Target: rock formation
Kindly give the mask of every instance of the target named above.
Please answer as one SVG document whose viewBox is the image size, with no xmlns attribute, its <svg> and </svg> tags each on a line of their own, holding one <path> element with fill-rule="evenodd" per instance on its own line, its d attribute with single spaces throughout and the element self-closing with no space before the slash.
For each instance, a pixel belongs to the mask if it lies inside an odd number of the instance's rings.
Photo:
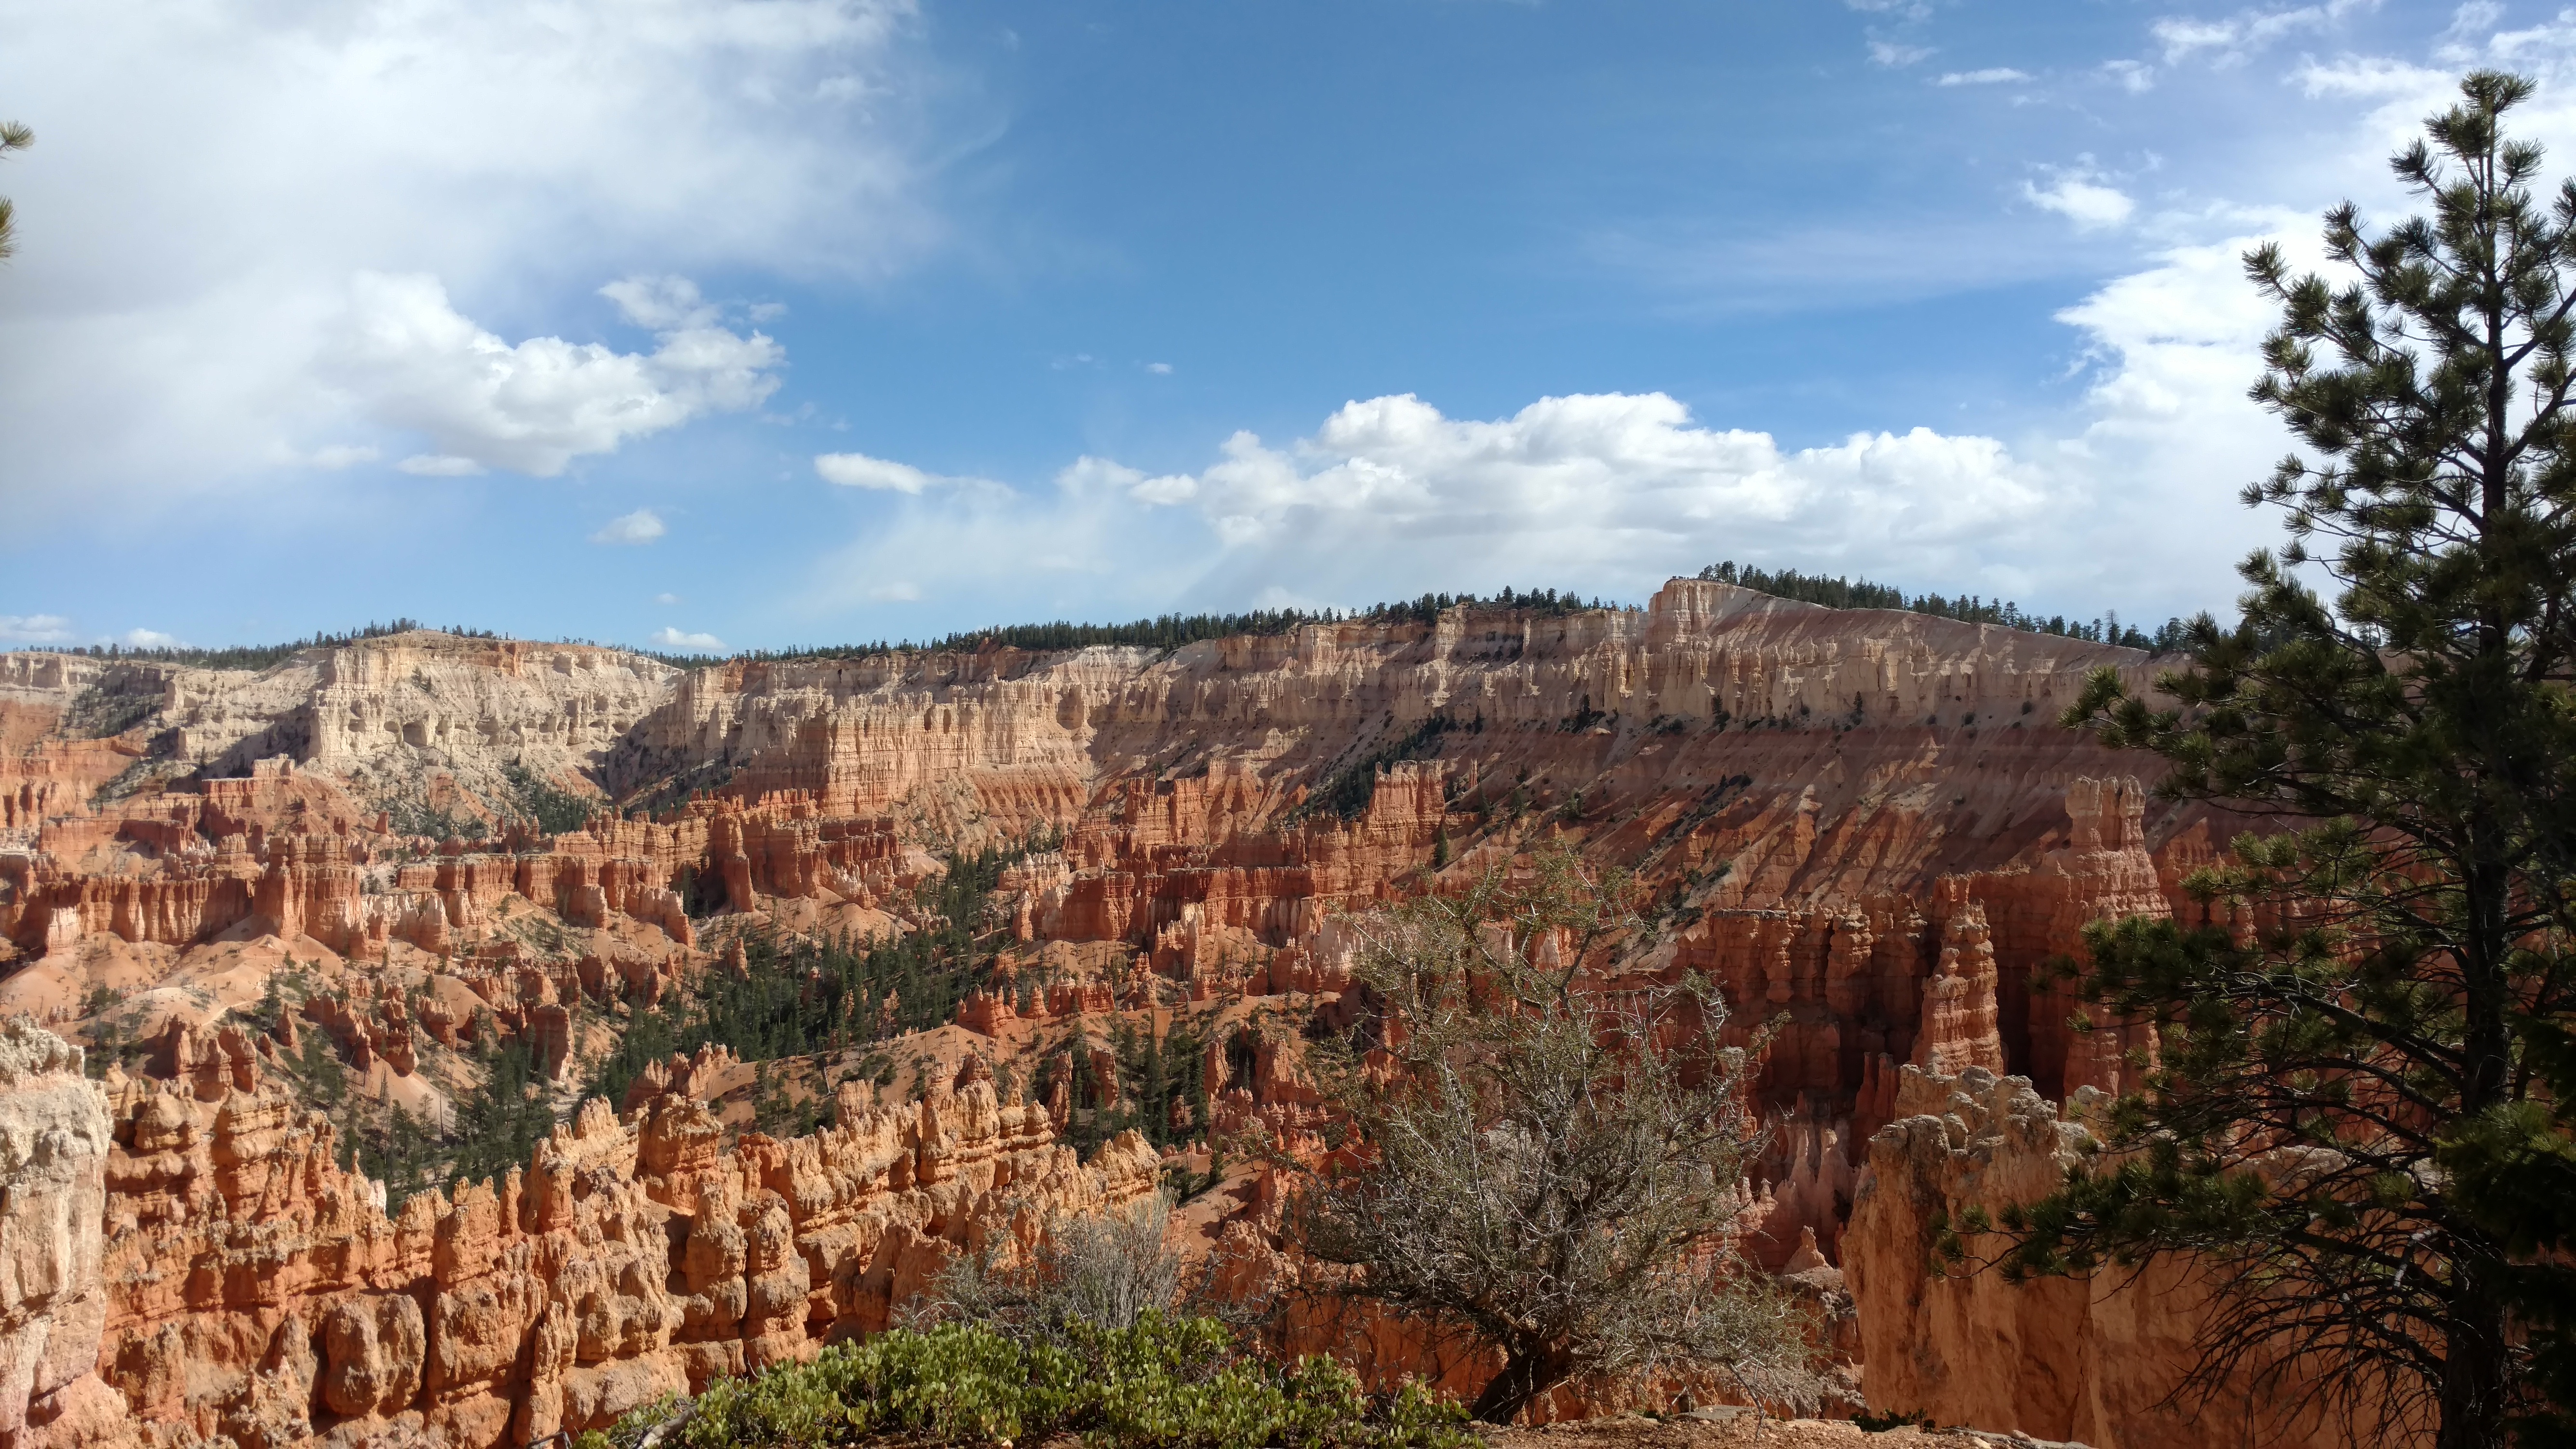
<svg viewBox="0 0 2576 1449">
<path fill-rule="evenodd" d="M 1154 1188 L 1159 1162 L 1132 1134 L 1079 1165 L 1037 1107 L 1000 1103 L 988 1081 L 882 1109 L 845 1094 L 840 1123 L 811 1138 L 744 1137 L 731 1150 L 703 1103 L 681 1092 L 649 1096 L 622 1118 L 594 1099 L 504 1180 L 415 1196 L 388 1215 L 381 1186 L 337 1166 L 329 1123 L 250 1079 L 121 1080 L 106 1111 L 96 1087 L 67 1075 L 102 1145 L 112 1117 L 114 1148 L 88 1158 L 89 1232 L 62 1256 L 87 1254 L 88 1278 L 21 1295 L 32 1311 L 89 1294 L 72 1364 L 101 1367 L 137 1421 L 248 1443 L 357 1442 L 418 1430 L 452 1445 L 521 1445 L 565 1429 L 597 1428 L 657 1396 L 809 1353 L 827 1339 L 884 1328 L 892 1307 L 921 1292 L 952 1253 L 996 1234 L 1036 1233 L 1051 1214 L 1120 1205 Z M 100 1293 L 98 1188 L 104 1166 L 107 1291 Z M 40 1398 L 67 1381 L 58 1369 L 35 1380 Z M 673 1062 L 664 1080 L 688 1076 L 692 1064 Z"/>
<path fill-rule="evenodd" d="M 98 1371 L 138 1421 L 265 1445 L 404 1430 L 479 1445 L 595 1423 L 650 1394 L 809 1350 L 823 1335 L 871 1331 L 961 1243 L 1150 1186 L 1154 1154 L 1132 1140 L 1078 1165 L 1057 1141 L 1084 1100 L 1115 1101 L 1114 1024 L 1196 1025 L 1214 1122 L 1306 1141 L 1324 1124 L 1287 1023 L 1337 1006 L 1351 944 L 1338 914 L 1467 878 L 1553 836 L 1635 869 L 1659 933 L 1643 970 L 1704 972 L 1728 997 L 1732 1033 L 1775 1022 L 1761 1089 L 1782 1130 L 1747 1198 L 1752 1249 L 1770 1267 L 1810 1275 L 1846 1263 L 1878 1170 L 1858 1149 L 1911 1112 L 1909 1082 L 2017 1072 L 2049 1094 L 2122 1085 L 2153 1033 L 2127 1022 L 2068 1030 L 2073 1001 L 2046 971 L 2098 916 L 2176 909 L 2181 876 L 2223 841 L 2225 822 L 2150 802 L 2126 761 L 2052 722 L 2092 669 L 2151 674 L 2138 652 L 1894 611 L 1830 611 L 1700 580 L 1673 580 L 1644 611 L 1453 607 L 1432 620 L 1357 620 L 1155 650 L 902 652 L 674 667 L 616 650 L 407 633 L 305 651 L 257 673 L 38 653 L 0 654 L 0 1013 L 29 1012 L 117 1058 L 103 1211 L 111 1245 Z M 1009 949 L 951 1026 L 883 1046 L 920 1100 L 879 1107 L 863 1085 L 843 1086 L 838 1125 L 805 1139 L 744 1133 L 705 1104 L 754 1074 L 728 1057 L 656 1066 L 615 1111 L 591 1103 L 510 1180 L 411 1198 L 390 1215 L 277 1068 L 325 1050 L 367 1095 L 439 1121 L 470 1054 L 523 1041 L 556 1080 L 702 971 L 739 971 L 745 930 L 854 938 L 910 929 L 943 854 L 1036 840 L 1001 876 Z M 540 832 L 534 804 L 542 791 L 598 803 L 578 829 Z M 27 1391 L 23 1423 L 57 1411 L 79 1379 Z M 1040 1056 L 1071 1065 L 1028 1102 Z M 1248 1201 L 1227 1241 L 1261 1234 Z"/>
<path fill-rule="evenodd" d="M 1978 1209 L 1994 1220 L 2008 1204 L 2032 1202 L 2058 1186 L 2092 1140 L 2080 1117 L 2101 1095 L 2079 1087 L 2066 1118 L 2021 1077 L 2001 1077 L 1979 1066 L 1948 1076 L 1903 1067 L 1891 1123 L 1875 1133 L 1843 1243 L 1842 1264 L 1857 1312 L 1865 1393 L 1872 1408 L 2113 1449 L 2222 1449 L 2254 1443 L 2321 1449 L 2353 1442 L 2345 1428 L 2278 1412 L 2287 1396 L 2241 1375 L 2214 1399 L 2174 1398 L 2195 1361 L 2194 1338 L 2205 1316 L 2212 1284 L 2193 1266 L 2160 1260 L 2137 1272 L 2115 1270 L 2017 1285 L 1975 1267 L 2001 1250 L 2000 1235 L 1966 1230 Z M 1955 1272 L 1936 1272 L 1935 1248 L 1945 1228 L 1959 1235 L 1963 1256 Z M 2415 1436 L 2393 1429 L 2372 1442 L 2413 1443 Z"/>
<path fill-rule="evenodd" d="M 109 1119 L 101 1091 L 82 1074 L 80 1051 L 24 1021 L 0 1022 L 0 1449 L 64 1449 L 116 1437 L 124 1431 L 124 1403 L 96 1374 L 111 1297 L 102 1270 L 104 1181 L 110 1152 Z"/>
</svg>

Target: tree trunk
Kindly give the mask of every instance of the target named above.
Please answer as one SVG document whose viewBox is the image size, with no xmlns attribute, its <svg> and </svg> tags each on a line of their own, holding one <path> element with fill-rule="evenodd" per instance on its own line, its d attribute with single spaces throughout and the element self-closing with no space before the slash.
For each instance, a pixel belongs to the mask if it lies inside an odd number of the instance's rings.
<svg viewBox="0 0 2576 1449">
<path fill-rule="evenodd" d="M 2462 1279 L 2461 1292 L 2447 1329 L 2440 1395 L 2440 1422 L 2435 1449 L 2498 1449 L 2506 1443 L 2504 1427 L 2508 1411 L 2510 1369 L 2504 1307 L 2482 1265 L 2455 1258 Z"/>
<path fill-rule="evenodd" d="M 1532 1400 L 1559 1384 L 1566 1376 L 1562 1355 L 1542 1349 L 1510 1348 L 1504 1367 L 1485 1387 L 1470 1409 L 1474 1420 L 1500 1425 L 1512 1423 Z"/>
</svg>

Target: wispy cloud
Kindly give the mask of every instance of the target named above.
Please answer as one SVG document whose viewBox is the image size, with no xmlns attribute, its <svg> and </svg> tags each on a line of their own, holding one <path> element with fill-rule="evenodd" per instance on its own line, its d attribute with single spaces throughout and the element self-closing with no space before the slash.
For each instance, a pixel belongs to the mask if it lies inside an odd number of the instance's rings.
<svg viewBox="0 0 2576 1449">
<path fill-rule="evenodd" d="M 1938 52 L 1932 47 L 1872 38 L 1866 44 L 1871 63 L 1888 68 L 1902 68 L 1909 67 L 1929 58 Z"/>
<path fill-rule="evenodd" d="M 2031 79 L 2030 75 L 2018 69 L 2006 67 L 1996 67 L 1963 72 L 1949 72 L 1938 77 L 1935 84 L 1945 87 L 1972 86 L 2027 82 Z"/>
<path fill-rule="evenodd" d="M 49 644 L 69 642 L 72 638 L 71 620 L 65 616 L 50 614 L 0 615 L 0 643 L 15 644 Z"/>
<path fill-rule="evenodd" d="M 2167 63 L 2203 56 L 2220 65 L 2240 64 L 2259 51 L 2290 35 L 2328 29 L 2352 14 L 2376 10 L 2379 0 L 2327 0 L 2323 3 L 2286 8 L 2247 9 L 2217 20 L 2165 16 L 2149 26 Z"/>
<path fill-rule="evenodd" d="M 946 487 L 992 489 L 1001 486 L 981 478 L 935 474 L 904 463 L 882 459 L 855 452 L 819 454 L 812 460 L 816 475 L 836 485 L 874 491 L 893 492 L 917 496 L 932 488 Z"/>
<path fill-rule="evenodd" d="M 666 525 L 656 512 L 648 508 L 637 510 L 613 519 L 589 537 L 594 544 L 633 546 L 647 544 L 664 536 L 667 531 Z"/>
<path fill-rule="evenodd" d="M 709 633 L 684 631 L 666 625 L 649 637 L 649 642 L 662 648 L 698 652 L 714 651 L 723 648 L 722 640 Z"/>
</svg>

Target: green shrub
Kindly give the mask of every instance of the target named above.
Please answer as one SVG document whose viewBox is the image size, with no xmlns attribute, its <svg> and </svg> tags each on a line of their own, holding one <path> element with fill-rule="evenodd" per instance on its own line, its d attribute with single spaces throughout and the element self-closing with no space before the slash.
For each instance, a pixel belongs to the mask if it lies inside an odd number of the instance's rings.
<svg viewBox="0 0 2576 1449">
<path fill-rule="evenodd" d="M 1408 1383 L 1391 1396 L 1367 1396 L 1350 1370 L 1330 1358 L 1308 1357 L 1289 1365 L 1238 1351 L 1230 1331 L 1213 1319 L 1147 1313 L 1131 1329 L 1105 1330 L 1076 1321 L 1060 1341 L 1019 1341 L 988 1326 L 951 1323 L 925 1331 L 895 1329 L 858 1344 L 827 1347 L 812 1364 L 781 1366 L 754 1378 L 718 1381 L 690 1405 L 671 1398 L 634 1413 L 608 1431 L 583 1435 L 575 1449 L 637 1449 L 650 1429 L 668 1425 L 658 1443 L 670 1449 L 817 1449 L 878 1436 L 902 1436 L 946 1444 L 1022 1441 L 1072 1431 L 1096 1449 L 1467 1449 L 1476 1444 L 1462 1407 Z"/>
</svg>

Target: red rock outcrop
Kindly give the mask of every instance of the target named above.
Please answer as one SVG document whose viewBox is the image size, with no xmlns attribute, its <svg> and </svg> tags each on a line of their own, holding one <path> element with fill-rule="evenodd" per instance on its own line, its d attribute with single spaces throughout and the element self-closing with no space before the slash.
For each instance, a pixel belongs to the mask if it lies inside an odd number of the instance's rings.
<svg viewBox="0 0 2576 1449">
<path fill-rule="evenodd" d="M 315 1437 L 353 1443 L 405 1428 L 461 1445 L 523 1444 L 563 1429 L 595 1428 L 658 1395 L 810 1352 L 828 1338 L 885 1327 L 891 1307 L 924 1289 L 951 1254 L 997 1233 L 1034 1233 L 1051 1213 L 1122 1204 L 1154 1188 L 1157 1157 L 1131 1134 L 1080 1166 L 1038 1108 L 1001 1104 L 988 1080 L 894 1108 L 845 1101 L 843 1121 L 813 1138 L 750 1137 L 731 1150 L 701 1102 L 680 1093 L 652 1097 L 622 1119 L 594 1100 L 504 1181 L 414 1197 L 388 1216 L 381 1186 L 338 1167 L 330 1125 L 250 1075 L 193 1073 L 186 1082 L 121 1081 L 114 1092 L 114 1146 L 87 1169 L 105 1178 L 106 1292 L 96 1275 L 97 1208 L 89 1220 L 88 1352 L 136 1419 L 281 1446 Z M 664 1069 L 673 1081 L 706 1069 L 701 1061 Z M 96 1110 L 96 1087 L 68 1077 Z M 40 1397 L 69 1380 L 38 1376 Z"/>
<path fill-rule="evenodd" d="M 2046 970 L 2098 916 L 2176 909 L 2181 875 L 2223 840 L 2222 821 L 2150 802 L 2123 760 L 2052 721 L 2091 669 L 2152 672 L 2137 652 L 1900 612 L 1829 610 L 1677 579 L 1644 610 L 1549 613 L 1464 605 L 1429 621 L 1353 621 L 1184 646 L 743 661 L 687 672 L 618 651 L 411 633 L 306 651 L 259 673 L 0 654 L 0 1004 L 98 1023 L 92 998 L 149 987 L 160 1084 L 123 1082 L 109 1185 L 120 1287 L 104 1363 L 138 1415 L 268 1444 L 401 1423 L 463 1443 L 595 1422 L 635 1396 L 802 1351 L 824 1333 L 865 1331 L 976 1233 L 1034 1230 L 999 1207 L 1014 1192 L 1069 1205 L 1142 1190 L 1154 1167 L 1133 1144 L 1080 1169 L 1053 1143 L 1085 1072 L 1091 1101 L 1116 1098 L 1107 1013 L 1196 1014 L 1215 1120 L 1303 1141 L 1324 1124 L 1284 1021 L 1338 1004 L 1352 943 L 1338 914 L 1461 881 L 1551 835 L 1634 869 L 1660 938 L 1643 970 L 1705 972 L 1729 1000 L 1732 1033 L 1771 1029 L 1762 1090 L 1782 1129 L 1748 1196 L 1753 1248 L 1774 1267 L 1829 1271 L 1868 1175 L 1858 1147 L 1903 1114 L 1907 1071 L 2025 1073 L 2049 1093 L 2123 1085 L 2153 1034 L 2124 1022 L 2068 1030 L 2075 1000 Z M 1013 863 L 999 892 L 1017 948 L 956 1018 L 978 1053 L 1064 1053 L 1054 1101 L 1013 1105 L 972 1079 L 900 1109 L 844 1098 L 841 1125 L 811 1139 L 727 1138 L 694 1097 L 733 1069 L 710 1059 L 655 1068 L 616 1117 L 593 1109 L 511 1181 L 381 1212 L 372 1186 L 336 1167 L 332 1135 L 258 1080 L 259 1066 L 315 1031 L 378 1093 L 425 1101 L 424 1067 L 499 1032 L 565 1075 L 610 1023 L 741 950 L 731 915 L 810 935 L 905 930 L 941 852 L 1045 835 L 1053 848 Z M 258 999 L 243 952 L 311 971 L 312 987 L 265 1037 L 224 1019 Z M 636 808 L 551 836 L 527 826 L 517 793 L 527 779 Z M 426 810 L 472 839 L 401 835 Z M 73 716 L 122 731 L 74 740 Z"/>
<path fill-rule="evenodd" d="M 2186 1266 L 2161 1259 L 2135 1274 L 2118 1271 L 2013 1285 L 1996 1273 L 1968 1271 L 2002 1246 L 1999 1234 L 1962 1232 L 1966 1265 L 1947 1275 L 1934 1273 L 1935 1245 L 1944 1223 L 1956 1230 L 1978 1208 L 1991 1215 L 2054 1190 L 2090 1140 L 2080 1114 L 2099 1094 L 2083 1088 L 2066 1118 L 2025 1080 L 1974 1067 L 1954 1077 L 1907 1066 L 1896 1091 L 1895 1120 L 1874 1135 L 1843 1244 L 1842 1265 L 1859 1314 L 1864 1388 L 1872 1408 L 2113 1449 L 2224 1449 L 2254 1443 L 2321 1449 L 2353 1442 L 2342 1427 L 2278 1416 L 2274 1397 L 2242 1378 L 2212 1402 L 2169 1401 L 2191 1364 L 2211 1285 Z M 2416 1436 L 2393 1429 L 2366 1442 L 2416 1443 Z"/>
</svg>

